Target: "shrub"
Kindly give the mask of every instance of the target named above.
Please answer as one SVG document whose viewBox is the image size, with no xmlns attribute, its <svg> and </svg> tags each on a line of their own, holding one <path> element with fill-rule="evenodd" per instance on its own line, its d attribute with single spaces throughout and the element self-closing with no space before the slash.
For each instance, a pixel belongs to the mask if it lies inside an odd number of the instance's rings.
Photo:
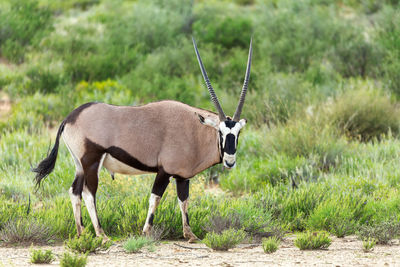
<svg viewBox="0 0 400 267">
<path fill-rule="evenodd" d="M 320 202 L 317 208 L 313 211 L 308 220 L 308 226 L 312 229 L 328 231 L 338 237 L 343 237 L 354 233 L 356 229 L 356 222 L 361 216 L 366 198 L 361 196 L 355 192 L 351 191 L 351 193 L 335 193 L 333 194 L 325 200 Z"/>
<path fill-rule="evenodd" d="M 369 240 L 367 239 L 372 238 L 379 244 L 387 244 L 393 239 L 399 236 L 400 234 L 400 223 L 395 220 L 394 221 L 393 219 L 384 221 L 371 225 L 362 225 L 358 231 L 358 235 L 361 240 Z"/>
<path fill-rule="evenodd" d="M 54 239 L 53 230 L 51 227 L 44 224 L 40 221 L 35 219 L 29 218 L 16 218 L 9 221 L 4 224 L 0 232 L 0 240 L 8 244 L 23 243 L 46 244 L 50 242 Z"/>
<path fill-rule="evenodd" d="M 131 91 L 123 85 L 113 80 L 108 80 L 104 81 L 101 81 L 89 83 L 85 81 L 80 82 L 76 87 L 75 90 L 77 93 L 79 103 L 94 102 L 104 102 L 109 104 L 122 105 L 131 105 L 136 102 L 132 95 Z"/>
<path fill-rule="evenodd" d="M 55 259 L 54 255 L 51 250 L 47 250 L 43 251 L 40 249 L 36 250 L 32 249 L 31 252 L 31 260 L 30 258 L 31 263 L 38 264 L 42 264 L 47 263 L 47 264 L 51 262 Z"/>
<path fill-rule="evenodd" d="M 154 240 L 148 238 L 146 237 L 141 236 L 137 237 L 132 237 L 127 240 L 123 245 L 123 249 L 124 248 L 126 252 L 131 253 L 137 253 L 141 249 L 144 247 L 149 247 L 150 250 L 152 250 L 154 246 Z"/>
<path fill-rule="evenodd" d="M 292 119 L 282 126 L 273 128 L 266 137 L 263 145 L 265 146 L 267 151 L 270 149 L 271 153 L 284 154 L 292 158 L 295 158 L 301 156 L 309 159 L 316 169 L 327 171 L 331 168 L 336 166 L 340 161 L 341 157 L 346 154 L 346 142 L 337 136 L 334 127 L 324 124 L 317 115 L 312 115 L 301 119 Z"/>
<path fill-rule="evenodd" d="M 79 256 L 80 255 L 71 254 L 67 252 L 65 252 L 61 258 L 60 261 L 60 266 L 63 267 L 82 267 L 86 266 L 87 262 L 87 256 L 86 254 Z"/>
<path fill-rule="evenodd" d="M 196 9 L 196 19 L 193 24 L 193 28 L 194 36 L 198 36 L 202 40 L 224 46 L 226 48 L 231 48 L 236 46 L 247 47 L 251 37 L 252 29 L 252 25 L 251 21 L 246 13 L 232 5 L 220 5 L 212 4 L 214 5 L 207 4 L 205 5 L 199 5 L 200 7 Z M 226 12 L 228 8 L 229 12 Z"/>
<path fill-rule="evenodd" d="M 204 225 L 204 230 L 208 232 L 212 232 L 218 234 L 220 234 L 226 230 L 230 229 L 234 229 L 238 230 L 242 227 L 242 223 L 239 214 L 235 213 L 236 214 L 230 214 L 227 216 L 225 216 L 219 213 L 213 213 L 208 216 L 208 222 Z"/>
<path fill-rule="evenodd" d="M 75 237 L 66 241 L 65 240 L 65 245 L 70 249 L 77 252 L 82 253 L 90 253 L 95 251 L 98 249 L 105 248 L 109 247 L 109 246 L 111 242 L 106 242 L 108 243 L 103 244 L 103 238 L 101 237 L 95 237 L 87 230 L 85 230 L 79 237 Z"/>
<path fill-rule="evenodd" d="M 331 243 L 331 240 L 328 233 L 326 232 L 316 232 L 306 231 L 308 232 L 300 233 L 298 234 L 294 243 L 296 247 L 300 248 L 300 250 L 324 249 L 329 247 Z"/>
<path fill-rule="evenodd" d="M 367 141 L 377 138 L 379 139 L 382 135 L 386 134 L 390 131 L 394 134 L 399 133 L 400 112 L 390 98 L 379 91 L 371 89 L 371 85 L 367 84 L 355 84 L 356 90 L 348 90 L 343 95 L 339 96 L 333 105 L 329 113 L 330 119 L 340 130 L 344 134 L 351 139 Z"/>
<path fill-rule="evenodd" d="M 392 92 L 394 92 L 399 98 L 400 94 L 400 77 L 398 74 L 400 71 L 400 63 L 398 59 L 400 56 L 400 26 L 400 15 L 396 6 L 392 7 L 387 6 L 378 14 L 376 31 L 375 40 L 382 48 L 383 52 L 383 61 L 381 65 L 382 73 L 382 78 L 384 78 L 386 84 Z"/>
<path fill-rule="evenodd" d="M 350 19 L 344 18 L 339 13 L 338 9 L 333 8 L 329 5 L 313 5 L 311 1 L 304 0 L 302 1 L 279 1 L 262 6 L 261 16 L 255 23 L 255 37 L 260 53 L 269 58 L 272 64 L 278 71 L 295 72 L 304 72 L 312 65 L 322 66 L 327 65 L 339 72 L 344 76 L 357 76 L 369 74 L 375 70 L 376 62 L 380 60 L 374 48 L 363 35 L 363 31 Z"/>
<path fill-rule="evenodd" d="M 262 241 L 262 246 L 265 253 L 272 253 L 276 251 L 277 250 L 280 243 L 280 240 L 278 238 L 274 237 L 269 237 L 271 238 L 264 238 Z"/>
<path fill-rule="evenodd" d="M 52 26 L 52 21 L 51 12 L 45 7 L 39 6 L 38 1 L 28 0 L 22 0 L 20 1 L 13 1 L 10 9 L 0 13 L 0 44 L 1 55 L 14 62 L 21 63 L 24 59 L 24 54 L 26 50 L 26 46 L 33 45 L 37 45 L 41 39 L 41 38 Z"/>
<path fill-rule="evenodd" d="M 245 239 L 246 235 L 244 231 L 242 230 L 229 229 L 224 231 L 220 234 L 214 233 L 207 233 L 203 241 L 207 246 L 215 250 L 226 251 L 232 248 L 233 248 Z"/>
<path fill-rule="evenodd" d="M 373 250 L 376 244 L 376 240 L 373 238 L 369 238 L 364 240 L 363 241 L 362 245 L 363 247 L 363 251 L 365 252 L 369 252 Z"/>
</svg>

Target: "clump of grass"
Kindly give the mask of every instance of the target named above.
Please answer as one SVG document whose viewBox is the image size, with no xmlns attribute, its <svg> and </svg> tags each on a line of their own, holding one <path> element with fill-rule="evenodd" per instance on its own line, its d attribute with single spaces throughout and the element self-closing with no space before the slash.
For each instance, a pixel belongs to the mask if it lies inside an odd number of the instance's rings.
<svg viewBox="0 0 400 267">
<path fill-rule="evenodd" d="M 148 238 L 143 236 L 138 236 L 140 237 L 133 237 L 129 238 L 124 244 L 123 247 L 127 253 L 137 253 L 141 249 L 144 247 L 148 247 L 150 251 L 154 251 L 154 240 Z"/>
<path fill-rule="evenodd" d="M 230 216 L 224 216 L 219 213 L 213 213 L 208 216 L 208 222 L 205 224 L 204 229 L 205 231 L 220 234 L 224 231 L 230 229 L 240 229 L 242 225 L 239 214 L 235 213 Z"/>
<path fill-rule="evenodd" d="M 276 251 L 277 250 L 281 240 L 276 237 L 270 237 L 268 238 L 264 238 L 262 241 L 262 246 L 265 253 L 272 253 Z"/>
<path fill-rule="evenodd" d="M 331 240 L 328 233 L 324 231 L 318 232 L 314 232 L 309 231 L 302 233 L 298 234 L 296 239 L 294 243 L 296 247 L 297 247 L 301 250 L 302 250 L 324 249 L 329 247 L 331 243 Z"/>
<path fill-rule="evenodd" d="M 384 95 L 379 91 L 370 89 L 375 85 L 373 85 L 359 83 L 352 86 L 357 87 L 357 90 L 351 89 L 340 96 L 332 107 L 331 114 L 331 120 L 348 138 L 363 141 L 369 141 L 375 138 L 379 138 L 383 135 L 388 134 L 390 130 L 395 136 L 399 131 L 399 110 L 389 97 Z M 357 98 L 357 102 L 353 100 Z"/>
<path fill-rule="evenodd" d="M 4 224 L 0 233 L 0 240 L 7 244 L 23 243 L 46 244 L 53 240 L 54 236 L 51 228 L 35 219 L 20 218 L 18 219 L 14 219 L 9 221 Z"/>
<path fill-rule="evenodd" d="M 359 238 L 362 240 L 366 240 L 370 238 L 376 239 L 376 243 L 381 244 L 387 244 L 393 239 L 399 236 L 400 234 L 400 222 L 397 222 L 393 220 L 388 220 L 376 224 L 374 225 L 365 225 L 360 227 L 358 233 Z"/>
<path fill-rule="evenodd" d="M 376 240 L 373 238 L 369 238 L 365 240 L 364 239 L 362 246 L 363 244 L 363 251 L 365 252 L 369 252 L 373 250 L 376 244 Z"/>
<path fill-rule="evenodd" d="M 235 247 L 246 238 L 246 233 L 242 230 L 229 229 L 224 231 L 220 234 L 212 232 L 213 233 L 207 233 L 203 241 L 206 245 L 214 250 L 224 251 L 228 251 L 227 250 Z"/>
<path fill-rule="evenodd" d="M 61 258 L 60 261 L 60 266 L 63 267 L 82 267 L 86 266 L 87 262 L 87 254 L 80 255 L 72 254 L 65 252 Z"/>
<path fill-rule="evenodd" d="M 90 253 L 102 248 L 104 249 L 108 248 L 111 244 L 111 242 L 108 242 L 103 244 L 103 238 L 101 237 L 95 237 L 89 232 L 85 230 L 82 234 L 78 237 L 71 238 L 65 242 L 65 245 L 70 249 L 77 252 L 82 253 Z"/>
<path fill-rule="evenodd" d="M 36 250 L 32 249 L 31 251 L 31 255 L 30 262 L 35 264 L 39 264 L 50 263 L 55 259 L 54 255 L 51 250 L 47 250 L 43 251 L 40 249 Z"/>
</svg>

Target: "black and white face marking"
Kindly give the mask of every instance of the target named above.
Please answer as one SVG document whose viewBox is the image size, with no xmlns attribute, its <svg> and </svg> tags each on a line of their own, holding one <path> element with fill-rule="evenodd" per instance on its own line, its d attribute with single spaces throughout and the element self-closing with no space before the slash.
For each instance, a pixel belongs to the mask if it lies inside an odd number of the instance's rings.
<svg viewBox="0 0 400 267">
<path fill-rule="evenodd" d="M 205 118 L 198 114 L 201 123 L 205 125 L 210 126 L 218 130 L 221 153 L 223 163 L 226 168 L 231 168 L 235 167 L 236 163 L 236 152 L 240 131 L 246 124 L 246 120 L 242 119 L 238 122 L 233 121 L 229 119 L 225 121 L 219 122 L 219 123 L 209 118 Z"/>
<path fill-rule="evenodd" d="M 223 163 L 226 168 L 231 168 L 235 167 L 236 163 L 236 152 L 240 130 L 244 127 L 246 123 L 246 119 L 242 119 L 238 122 L 230 120 L 224 121 L 220 123 L 218 127 L 220 139 L 221 150 Z"/>
</svg>

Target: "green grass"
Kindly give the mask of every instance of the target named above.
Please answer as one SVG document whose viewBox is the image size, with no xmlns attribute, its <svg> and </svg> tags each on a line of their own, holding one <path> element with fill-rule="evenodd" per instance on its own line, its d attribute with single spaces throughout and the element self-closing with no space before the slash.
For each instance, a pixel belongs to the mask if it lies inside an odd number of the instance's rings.
<svg viewBox="0 0 400 267">
<path fill-rule="evenodd" d="M 268 238 L 264 238 L 262 241 L 262 247 L 265 253 L 269 253 L 268 254 L 276 252 L 279 246 L 280 242 L 280 241 L 278 238 L 274 237 L 270 237 Z"/>
<path fill-rule="evenodd" d="M 69 252 L 65 252 L 62 256 L 60 260 L 60 266 L 63 267 L 82 267 L 86 266 L 87 262 L 87 255 L 85 254 L 81 255 L 68 253 Z"/>
<path fill-rule="evenodd" d="M 358 233 L 359 238 L 363 240 L 368 240 L 372 239 L 379 244 L 389 244 L 391 240 L 392 240 L 400 236 L 400 224 L 397 219 L 391 218 L 393 219 L 382 221 L 372 225 L 364 225 L 360 226 Z"/>
<path fill-rule="evenodd" d="M 103 238 L 99 237 L 95 237 L 89 232 L 85 228 L 85 231 L 78 237 L 71 238 L 65 242 L 65 246 L 72 250 L 73 251 L 84 254 L 94 252 L 99 249 L 104 249 L 108 248 L 111 244 L 111 241 L 107 242 L 108 243 L 103 243 Z"/>
<path fill-rule="evenodd" d="M 142 248 L 147 247 L 149 250 L 154 251 L 154 240 L 141 236 L 137 237 L 132 237 L 126 240 L 123 245 L 124 250 L 128 253 L 135 253 L 139 252 Z"/>
<path fill-rule="evenodd" d="M 327 232 L 314 232 L 308 231 L 306 232 L 297 234 L 296 238 L 294 242 L 295 246 L 299 248 L 301 250 L 307 250 L 324 249 L 328 248 L 332 242 Z"/>
<path fill-rule="evenodd" d="M 36 249 L 31 249 L 31 251 L 30 262 L 34 264 L 48 264 L 54 261 L 55 257 L 52 251 L 51 250 L 47 250 L 43 251 L 40 249 L 34 250 Z"/>
<path fill-rule="evenodd" d="M 362 247 L 364 252 L 371 252 L 374 248 L 376 244 L 376 240 L 373 238 L 369 238 L 362 241 Z"/>
<path fill-rule="evenodd" d="M 207 233 L 204 239 L 203 238 L 203 243 L 214 250 L 222 251 L 226 251 L 237 246 L 239 244 L 246 238 L 246 233 L 242 230 L 229 229 L 223 231 L 220 234 L 216 233 Z"/>
</svg>

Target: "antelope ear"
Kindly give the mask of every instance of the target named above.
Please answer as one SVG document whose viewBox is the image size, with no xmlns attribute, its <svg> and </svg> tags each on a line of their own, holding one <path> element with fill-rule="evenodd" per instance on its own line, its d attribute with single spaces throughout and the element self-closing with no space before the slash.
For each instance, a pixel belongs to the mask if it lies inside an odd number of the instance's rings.
<svg viewBox="0 0 400 267">
<path fill-rule="evenodd" d="M 239 123 L 242 129 L 245 125 L 246 125 L 247 121 L 246 119 L 241 119 L 239 122 Z"/>
<path fill-rule="evenodd" d="M 201 124 L 212 127 L 216 129 L 218 129 L 218 122 L 210 118 L 205 118 L 201 115 L 197 113 L 195 114 L 197 115 L 199 119 Z"/>
</svg>

